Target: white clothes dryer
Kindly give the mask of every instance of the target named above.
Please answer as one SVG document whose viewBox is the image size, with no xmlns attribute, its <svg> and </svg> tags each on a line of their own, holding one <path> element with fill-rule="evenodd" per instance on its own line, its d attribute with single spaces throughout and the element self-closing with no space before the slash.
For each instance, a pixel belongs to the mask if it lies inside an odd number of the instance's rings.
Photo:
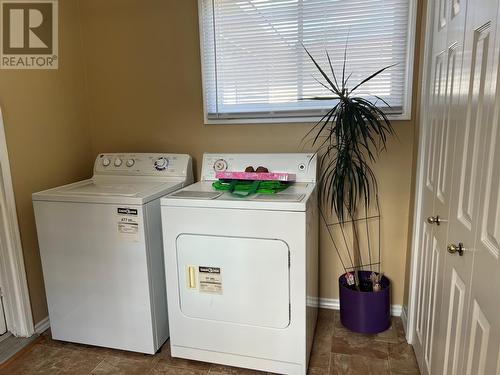
<svg viewBox="0 0 500 375">
<path fill-rule="evenodd" d="M 318 214 L 316 184 L 316 154 L 204 154 L 202 169 L 202 180 L 161 199 L 167 288 L 168 292 L 171 352 L 173 356 L 285 374 L 306 374 L 317 317 L 318 295 Z M 243 172 L 247 166 L 265 166 L 269 171 L 295 174 L 295 182 L 285 190 L 274 194 L 255 194 L 242 199 L 227 192 L 216 191 L 212 186 L 217 171 Z"/>
</svg>

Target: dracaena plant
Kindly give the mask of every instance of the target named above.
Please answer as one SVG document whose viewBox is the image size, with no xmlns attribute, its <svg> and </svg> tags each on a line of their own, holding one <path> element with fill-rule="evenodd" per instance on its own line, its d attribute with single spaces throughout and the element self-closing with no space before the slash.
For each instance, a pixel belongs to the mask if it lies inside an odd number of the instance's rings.
<svg viewBox="0 0 500 375">
<path fill-rule="evenodd" d="M 341 74 L 336 74 L 328 52 L 326 52 L 329 67 L 325 71 L 304 46 L 306 52 L 322 77 L 322 80 L 315 80 L 331 93 L 329 95 L 306 98 L 310 100 L 334 100 L 332 106 L 307 134 L 304 138 L 312 139 L 312 143 L 320 155 L 320 198 L 324 207 L 337 216 L 341 224 L 354 219 L 360 202 L 364 204 L 365 208 L 369 207 L 378 192 L 377 181 L 370 165 L 374 162 L 379 153 L 386 148 L 388 136 L 395 134 L 393 128 L 387 116 L 377 104 L 379 102 L 391 107 L 383 98 L 373 95 L 376 101 L 356 94 L 358 89 L 394 65 L 387 66 L 381 69 L 355 84 L 350 89 L 349 84 L 350 75 L 346 75 L 347 46 L 346 45 Z"/>
</svg>

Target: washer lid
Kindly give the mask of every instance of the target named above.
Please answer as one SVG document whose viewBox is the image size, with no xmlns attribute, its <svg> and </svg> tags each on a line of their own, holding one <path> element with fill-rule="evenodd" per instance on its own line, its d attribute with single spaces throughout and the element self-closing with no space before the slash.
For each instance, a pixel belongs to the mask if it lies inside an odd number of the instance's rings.
<svg viewBox="0 0 500 375">
<path fill-rule="evenodd" d="M 63 187 L 59 190 L 59 194 L 80 195 L 84 195 L 107 196 L 111 195 L 116 196 L 132 197 L 136 196 L 142 192 L 159 187 L 163 183 L 143 183 L 137 182 L 121 183 L 119 184 L 115 183 L 97 182 L 93 180 L 88 180 L 76 186 L 69 186 Z"/>
<path fill-rule="evenodd" d="M 184 185 L 183 181 L 161 180 L 156 179 L 152 180 L 135 178 L 125 179 L 104 179 L 90 179 L 67 185 L 62 186 L 36 193 L 34 193 L 32 197 L 34 201 L 54 201 L 100 203 L 119 203 L 142 204 L 162 196 L 180 188 Z"/>
</svg>

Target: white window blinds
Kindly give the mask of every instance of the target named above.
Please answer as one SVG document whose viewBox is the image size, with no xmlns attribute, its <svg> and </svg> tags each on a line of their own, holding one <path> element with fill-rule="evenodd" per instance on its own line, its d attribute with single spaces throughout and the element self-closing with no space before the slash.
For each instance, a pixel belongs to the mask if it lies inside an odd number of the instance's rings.
<svg viewBox="0 0 500 375">
<path fill-rule="evenodd" d="M 326 101 L 313 101 L 306 98 L 329 95 L 327 91 L 313 78 L 322 78 L 303 49 L 303 44 L 320 64 L 329 72 L 325 51 L 329 52 L 336 70 L 341 73 L 345 46 L 347 41 L 347 59 L 346 72 L 351 75 L 348 86 L 352 87 L 361 80 L 385 66 L 397 64 L 357 90 L 357 94 L 370 97 L 379 96 L 389 104 L 388 113 L 403 114 L 406 110 L 409 70 L 410 0 L 199 0 L 205 109 L 207 119 L 240 119 L 306 117 L 319 115 L 333 103 Z"/>
</svg>

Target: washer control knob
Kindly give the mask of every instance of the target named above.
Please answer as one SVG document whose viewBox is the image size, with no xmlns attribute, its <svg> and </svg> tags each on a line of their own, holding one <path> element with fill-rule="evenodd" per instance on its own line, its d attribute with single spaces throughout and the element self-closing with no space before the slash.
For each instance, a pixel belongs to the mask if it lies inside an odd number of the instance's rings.
<svg viewBox="0 0 500 375">
<path fill-rule="evenodd" d="M 122 164 L 122 160 L 120 158 L 116 158 L 114 161 L 114 165 L 117 167 L 120 167 Z"/>
<path fill-rule="evenodd" d="M 111 163 L 110 159 L 106 157 L 102 159 L 102 165 L 105 167 L 109 166 Z"/>
<path fill-rule="evenodd" d="M 135 160 L 133 159 L 128 159 L 126 162 L 127 167 L 131 167 L 135 164 Z"/>
<path fill-rule="evenodd" d="M 163 170 L 167 169 L 169 162 L 170 161 L 166 158 L 164 157 L 160 157 L 155 160 L 154 165 L 155 169 L 159 171 L 163 171 Z"/>
</svg>

